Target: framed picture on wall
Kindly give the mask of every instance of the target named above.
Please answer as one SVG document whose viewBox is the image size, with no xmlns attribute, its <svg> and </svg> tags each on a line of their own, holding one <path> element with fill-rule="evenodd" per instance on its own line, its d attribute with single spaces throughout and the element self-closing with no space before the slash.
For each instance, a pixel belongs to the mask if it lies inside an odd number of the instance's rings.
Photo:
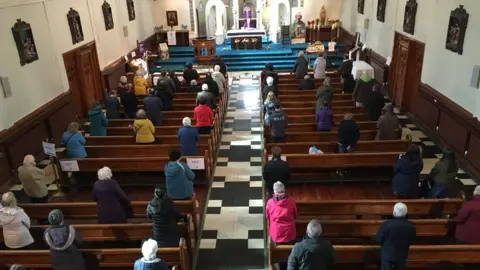
<svg viewBox="0 0 480 270">
<path fill-rule="evenodd" d="M 178 26 L 178 22 L 177 11 L 166 11 L 167 23 L 167 25 L 172 27 L 174 26 Z"/>
<path fill-rule="evenodd" d="M 387 0 L 378 0 L 377 9 L 377 20 L 381 22 L 385 22 L 385 14 L 386 10 Z"/>
<path fill-rule="evenodd" d="M 84 39 L 83 28 L 82 30 L 81 20 L 78 12 L 72 8 L 70 8 L 70 10 L 67 14 L 67 18 L 72 38 L 72 43 L 75 44 L 83 41 Z"/>
<path fill-rule="evenodd" d="M 416 0 L 408 0 L 408 2 L 406 3 L 404 15 L 403 28 L 404 32 L 414 35 L 415 25 L 416 18 L 417 8 L 418 5 Z"/>
<path fill-rule="evenodd" d="M 113 15 L 111 5 L 105 0 L 102 6 L 102 12 L 104 17 L 105 27 L 105 28 L 107 31 L 113 29 L 114 27 Z"/>
<path fill-rule="evenodd" d="M 22 19 L 17 19 L 17 21 L 12 28 L 12 32 L 16 44 L 20 59 L 20 63 L 23 67 L 26 64 L 31 63 L 39 59 L 35 43 L 31 26 L 27 23 L 21 20 Z"/>
<path fill-rule="evenodd" d="M 357 9 L 358 13 L 363 14 L 364 14 L 364 10 L 365 0 L 358 0 Z"/>
<path fill-rule="evenodd" d="M 450 13 L 450 18 L 449 23 L 447 31 L 446 48 L 461 55 L 463 54 L 463 47 L 466 30 L 468 22 L 469 16 L 463 5 L 461 5 Z"/>
<path fill-rule="evenodd" d="M 129 21 L 131 21 L 135 20 L 136 17 L 135 12 L 134 1 L 132 0 L 126 0 L 127 4 L 127 8 L 128 12 Z"/>
</svg>

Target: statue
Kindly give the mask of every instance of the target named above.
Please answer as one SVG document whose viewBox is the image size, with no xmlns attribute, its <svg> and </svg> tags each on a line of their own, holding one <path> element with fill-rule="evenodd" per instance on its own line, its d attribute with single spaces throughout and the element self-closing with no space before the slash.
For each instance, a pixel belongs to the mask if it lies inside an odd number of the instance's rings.
<svg viewBox="0 0 480 270">
<path fill-rule="evenodd" d="M 326 10 L 324 4 L 321 9 L 320 16 L 320 22 L 322 26 L 324 26 L 326 21 Z"/>
<path fill-rule="evenodd" d="M 292 24 L 291 29 L 291 38 L 305 38 L 306 32 L 306 28 L 305 24 L 302 20 L 302 16 L 300 12 L 298 12 L 295 16 L 295 22 Z"/>
</svg>

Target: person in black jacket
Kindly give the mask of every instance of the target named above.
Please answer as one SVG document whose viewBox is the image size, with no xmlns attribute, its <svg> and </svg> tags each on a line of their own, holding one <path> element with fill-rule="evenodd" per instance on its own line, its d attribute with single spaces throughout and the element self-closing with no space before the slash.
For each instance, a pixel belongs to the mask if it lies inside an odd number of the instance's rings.
<svg viewBox="0 0 480 270">
<path fill-rule="evenodd" d="M 409 246 L 412 244 L 416 237 L 416 229 L 415 224 L 406 218 L 407 210 L 407 206 L 402 203 L 397 203 L 394 207 L 393 214 L 394 218 L 383 222 L 376 234 L 376 241 L 381 247 L 381 270 L 402 270 L 406 269 L 406 261 L 408 256 Z"/>
<path fill-rule="evenodd" d="M 192 80 L 197 80 L 199 77 L 197 70 L 193 69 L 193 64 L 191 63 L 187 63 L 184 70 L 183 77 L 186 84 L 187 85 L 189 85 L 190 84 Z"/>
<path fill-rule="evenodd" d="M 264 68 L 261 72 L 260 76 L 261 84 L 261 89 L 263 89 L 266 85 L 266 83 L 267 73 L 272 72 L 273 72 L 273 66 L 274 65 L 267 63 Z"/>
<path fill-rule="evenodd" d="M 159 247 L 178 247 L 180 238 L 179 228 L 177 223 L 181 217 L 180 213 L 175 204 L 170 198 L 168 198 L 166 193 L 161 187 L 156 187 L 154 193 L 154 198 L 149 203 L 146 210 L 148 219 L 152 220 L 152 239 L 158 242 Z"/>
<path fill-rule="evenodd" d="M 288 258 L 288 270 L 298 270 L 302 269 L 315 270 L 326 270 L 331 269 L 335 262 L 335 250 L 331 243 L 328 240 L 321 238 L 322 228 L 320 221 L 316 220 L 311 220 L 307 226 L 307 231 L 306 229 L 307 236 L 300 242 L 295 244 Z"/>
<path fill-rule="evenodd" d="M 116 92 L 113 90 L 108 94 L 106 93 L 105 97 L 105 101 L 106 115 L 107 119 L 119 119 L 120 117 L 120 103 L 117 96 Z"/>
<path fill-rule="evenodd" d="M 382 109 L 384 108 L 385 104 L 385 99 L 383 95 L 380 91 L 380 86 L 381 85 L 377 84 L 373 87 L 372 91 L 367 97 L 364 103 L 364 109 L 365 107 L 367 121 L 378 121 L 378 120 L 382 113 Z"/>
<path fill-rule="evenodd" d="M 309 90 L 316 89 L 315 82 L 309 75 L 305 75 L 304 79 L 301 80 L 299 85 L 299 89 L 302 90 Z"/>
<path fill-rule="evenodd" d="M 207 73 L 203 83 L 208 85 L 208 91 L 212 93 L 216 97 L 218 96 L 220 92 L 219 93 L 219 88 L 217 83 L 215 82 L 211 76 L 211 73 Z"/>
<path fill-rule="evenodd" d="M 345 114 L 344 120 L 340 124 L 338 128 L 338 137 L 339 153 L 350 153 L 354 151 L 358 140 L 360 136 L 360 131 L 359 127 L 351 114 Z"/>
<path fill-rule="evenodd" d="M 120 96 L 121 102 L 122 107 L 123 105 L 124 110 L 125 118 L 130 119 L 135 119 L 137 110 L 137 98 L 130 86 L 130 88 Z"/>
<path fill-rule="evenodd" d="M 219 55 L 215 55 L 214 60 L 213 68 L 214 67 L 217 65 L 221 66 L 220 67 L 220 71 L 226 78 L 227 76 L 227 67 L 225 63 L 223 61 L 221 56 Z"/>
<path fill-rule="evenodd" d="M 344 79 L 343 77 L 343 93 L 353 93 L 354 90 L 356 85 L 356 82 L 352 74 L 348 74 Z"/>
<path fill-rule="evenodd" d="M 349 59 L 349 54 L 344 54 L 344 59 L 342 63 L 339 68 L 339 71 L 342 77 L 343 78 L 347 78 L 348 75 L 352 73 L 353 65 L 353 61 Z"/>
<path fill-rule="evenodd" d="M 159 82 L 155 88 L 156 92 L 156 96 L 160 98 L 163 104 L 162 111 L 169 111 L 173 110 L 172 100 L 173 100 L 174 95 L 166 83 L 162 82 Z"/>
<path fill-rule="evenodd" d="M 176 77 L 175 70 L 174 72 L 173 70 L 169 72 L 169 76 L 172 80 L 174 82 L 175 88 L 173 92 L 176 93 L 181 91 L 181 85 L 180 81 L 177 76 Z"/>
<path fill-rule="evenodd" d="M 273 196 L 273 184 L 278 181 L 282 182 L 286 187 L 290 181 L 291 175 L 290 168 L 287 162 L 281 159 L 281 148 L 276 146 L 272 148 L 272 159 L 265 164 L 263 171 L 263 177 L 268 193 L 269 191 L 269 196 Z"/>
</svg>

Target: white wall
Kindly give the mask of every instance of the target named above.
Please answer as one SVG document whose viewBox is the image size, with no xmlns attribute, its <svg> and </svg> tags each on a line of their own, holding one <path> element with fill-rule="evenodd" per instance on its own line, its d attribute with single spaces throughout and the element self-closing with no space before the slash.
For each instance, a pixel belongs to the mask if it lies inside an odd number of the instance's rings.
<svg viewBox="0 0 480 270">
<path fill-rule="evenodd" d="M 189 2 L 188 0 L 158 0 L 153 3 L 153 9 L 154 19 L 155 25 L 159 26 L 163 25 L 164 29 L 171 29 L 167 26 L 166 11 L 177 11 L 178 26 L 174 27 L 174 30 L 180 30 L 182 24 L 188 25 L 188 29 L 191 29 L 190 21 Z M 190 35 L 194 35 L 194 33 L 190 32 Z"/>
<path fill-rule="evenodd" d="M 377 0 L 366 0 L 364 15 L 357 13 L 357 0 L 344 0 L 341 10 L 341 18 L 343 26 L 352 33 L 359 31 L 362 35 L 362 41 L 379 54 L 385 57 L 391 56 L 395 31 L 412 37 L 426 44 L 422 76 L 422 81 L 430 85 L 443 94 L 475 115 L 480 115 L 480 90 L 470 87 L 473 66 L 480 64 L 480 54 L 476 48 L 480 42 L 480 33 L 476 26 L 480 24 L 480 0 L 424 0 L 418 1 L 418 7 L 416 19 L 415 32 L 414 36 L 403 32 L 403 23 L 406 0 L 388 0 L 384 24 L 376 19 Z M 465 39 L 463 56 L 445 49 L 445 43 L 450 12 L 459 6 L 461 3 L 470 15 Z M 368 32 L 364 28 L 365 17 L 370 19 Z"/>
<path fill-rule="evenodd" d="M 291 15 L 293 23 L 295 16 L 296 12 L 301 12 L 303 16 L 303 21 L 305 22 L 317 19 L 320 19 L 320 15 L 321 9 L 323 5 L 325 6 L 327 18 L 339 19 L 341 14 L 342 1 L 350 1 L 348 0 L 304 0 L 304 7 L 293 7 Z M 300 2 L 300 0 L 297 1 Z"/>
<path fill-rule="evenodd" d="M 9 78 L 13 96 L 4 99 L 3 93 L 0 93 L 0 130 L 10 127 L 17 121 L 60 94 L 69 88 L 63 61 L 62 54 L 75 48 L 95 40 L 97 44 L 100 66 L 102 68 L 121 57 L 126 53 L 135 48 L 137 40 L 142 40 L 153 34 L 152 0 L 135 0 L 136 19 L 129 23 L 125 0 L 108 0 L 112 7 L 115 26 L 114 30 L 106 31 L 101 6 L 104 0 L 0 0 L 0 38 L 1 42 L 0 51 L 0 76 Z M 18 17 L 31 24 L 39 58 L 39 60 L 24 66 L 20 65 L 18 54 L 11 30 Z M 66 15 L 71 7 L 80 13 L 84 37 L 84 41 L 73 45 Z M 127 39 L 123 35 L 123 25 L 128 25 L 129 33 Z"/>
</svg>

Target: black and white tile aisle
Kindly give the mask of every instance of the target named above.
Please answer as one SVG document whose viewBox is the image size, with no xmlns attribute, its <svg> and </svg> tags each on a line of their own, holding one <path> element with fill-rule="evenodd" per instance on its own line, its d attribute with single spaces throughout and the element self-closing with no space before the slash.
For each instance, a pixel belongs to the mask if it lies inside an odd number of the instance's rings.
<svg viewBox="0 0 480 270">
<path fill-rule="evenodd" d="M 258 76 L 243 73 L 229 74 L 233 79 L 231 86 L 231 94 L 219 153 L 205 218 L 196 269 L 202 270 L 211 269 L 265 269 L 265 247 L 262 185 L 260 113 L 259 108 L 259 91 Z"/>
</svg>

